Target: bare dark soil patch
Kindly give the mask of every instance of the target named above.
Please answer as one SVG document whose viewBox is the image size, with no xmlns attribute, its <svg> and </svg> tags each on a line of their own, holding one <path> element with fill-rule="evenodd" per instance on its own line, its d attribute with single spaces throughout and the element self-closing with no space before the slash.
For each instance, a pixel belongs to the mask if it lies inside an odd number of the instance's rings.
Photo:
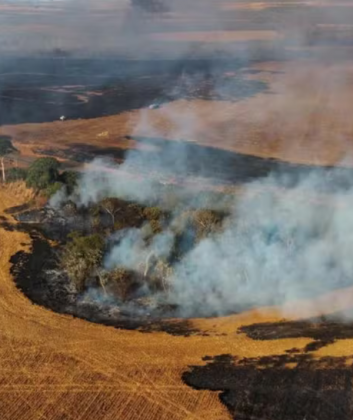
<svg viewBox="0 0 353 420">
<path fill-rule="evenodd" d="M 228 71 L 236 71 L 249 63 L 244 61 L 207 59 L 203 60 L 182 59 L 175 61 L 171 60 L 129 61 L 110 58 L 78 59 L 66 57 L 62 59 L 38 58 L 24 58 L 4 60 L 0 67 L 0 124 L 16 124 L 32 122 L 48 122 L 57 120 L 63 115 L 71 119 L 100 117 L 147 106 L 156 101 L 162 103 L 181 98 L 190 99 L 198 98 L 234 101 L 253 96 L 268 89 L 265 82 L 246 79 L 246 72 L 240 72 L 234 77 L 230 79 L 224 74 Z M 26 73 L 18 72 L 25 67 Z"/>
<path fill-rule="evenodd" d="M 276 420 L 350 420 L 353 415 L 353 396 L 352 387 L 353 369 L 350 359 L 331 357 L 315 360 L 309 355 L 288 354 L 286 355 L 240 360 L 228 355 L 203 358 L 211 361 L 205 366 L 192 366 L 189 371 L 183 374 L 183 380 L 190 386 L 199 390 L 221 391 L 220 398 L 221 402 L 226 405 L 232 417 L 237 420 L 253 420 L 257 419 Z M 294 369 L 288 366 L 293 363 Z"/>
</svg>

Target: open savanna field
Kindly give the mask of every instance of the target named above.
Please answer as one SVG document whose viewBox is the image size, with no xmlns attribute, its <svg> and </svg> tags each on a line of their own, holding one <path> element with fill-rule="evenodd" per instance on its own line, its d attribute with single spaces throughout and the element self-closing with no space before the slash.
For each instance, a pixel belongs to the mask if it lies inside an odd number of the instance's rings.
<svg viewBox="0 0 353 420">
<path fill-rule="evenodd" d="M 159 169 L 132 167 L 133 175 L 181 184 L 194 180 L 202 186 L 221 185 L 232 186 L 270 174 L 274 166 L 309 168 L 337 165 L 351 169 L 353 164 L 353 59 L 353 1 L 219 1 L 215 0 L 171 1 L 168 10 L 156 14 L 133 8 L 128 0 L 13 2 L 0 0 L 0 135 L 10 139 L 20 154 L 9 164 L 26 167 L 38 157 L 51 156 L 61 160 L 63 168 L 80 169 L 97 157 L 106 156 L 121 164 L 133 151 L 154 161 L 182 149 L 189 164 L 170 164 L 169 172 L 159 174 Z M 353 287 L 349 287 L 280 307 L 259 307 L 229 316 L 168 321 L 168 327 L 145 331 L 118 329 L 57 313 L 31 302 L 14 282 L 11 258 L 20 251 L 31 252 L 32 237 L 21 228 L 7 210 L 28 203 L 34 194 L 21 183 L 0 185 L 0 420 L 202 420 L 308 420 L 351 419 L 353 414 L 353 338 L 352 315 Z M 315 192 L 309 191 L 302 201 L 319 202 Z M 339 314 L 340 322 L 326 316 Z"/>
</svg>

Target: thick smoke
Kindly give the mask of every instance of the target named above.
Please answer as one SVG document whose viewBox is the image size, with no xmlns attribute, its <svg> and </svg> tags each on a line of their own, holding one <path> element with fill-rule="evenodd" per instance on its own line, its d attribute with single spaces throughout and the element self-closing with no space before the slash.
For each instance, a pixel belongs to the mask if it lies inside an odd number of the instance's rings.
<svg viewBox="0 0 353 420">
<path fill-rule="evenodd" d="M 350 254 L 353 239 L 352 230 L 353 219 L 350 209 L 352 191 L 348 193 L 346 205 L 342 207 L 328 206 L 320 206 L 296 199 L 295 195 L 302 192 L 302 186 L 298 185 L 294 190 L 282 192 L 281 197 L 267 190 L 266 186 L 277 187 L 276 177 L 270 179 L 256 182 L 246 188 L 245 196 L 236 203 L 233 214 L 227 222 L 224 233 L 204 240 L 190 252 L 178 266 L 173 279 L 175 300 L 191 311 L 196 307 L 206 311 L 210 310 L 217 314 L 231 311 L 243 306 L 278 304 L 315 296 L 326 291 L 352 284 L 353 266 Z M 263 191 L 254 196 L 252 194 L 253 189 Z"/>
<path fill-rule="evenodd" d="M 235 196 L 231 214 L 225 222 L 221 233 L 211 235 L 200 242 L 177 263 L 168 280 L 170 287 L 168 301 L 177 304 L 183 316 L 196 315 L 224 314 L 247 307 L 272 304 L 282 304 L 304 298 L 313 297 L 325 292 L 352 284 L 353 272 L 353 262 L 350 255 L 353 244 L 353 216 L 351 210 L 353 203 L 353 190 L 322 195 L 312 192 L 325 188 L 325 181 L 315 173 L 299 180 L 290 188 L 283 188 L 283 174 L 272 174 L 267 178 L 255 181 L 244 186 L 242 192 Z M 159 257 L 168 257 L 175 239 L 172 228 L 173 222 L 151 242 L 146 241 L 146 227 L 119 232 L 118 243 L 106 257 L 106 266 L 110 269 L 118 266 L 142 272 L 146 258 L 152 252 Z M 107 195 L 127 197 L 120 185 L 125 183 L 119 179 L 122 175 L 117 168 L 115 175 L 117 182 L 109 184 L 93 182 L 89 170 L 84 176 L 81 184 L 91 197 L 95 195 L 94 191 L 105 191 Z M 145 204 L 149 197 L 143 193 L 154 188 L 150 184 L 147 189 L 135 189 L 134 198 Z M 137 191 L 143 191 L 140 196 Z"/>
<path fill-rule="evenodd" d="M 176 198 L 172 219 L 162 232 L 151 241 L 149 228 L 146 224 L 140 229 L 123 230 L 114 235 L 116 244 L 105 258 L 105 269 L 123 267 L 143 274 L 146 260 L 152 253 L 158 258 L 169 259 L 176 237 L 174 226 L 181 212 L 187 208 L 226 208 L 231 213 L 224 222 L 222 231 L 208 236 L 195 245 L 174 266 L 167 280 L 169 285 L 167 301 L 178 306 L 182 316 L 223 314 L 254 306 L 285 303 L 316 296 L 331 290 L 352 284 L 353 274 L 353 262 L 350 255 L 353 243 L 353 192 L 350 181 L 351 171 L 334 168 L 323 170 L 299 170 L 295 173 L 275 169 L 267 175 L 241 185 L 238 193 L 228 196 L 226 201 L 215 203 L 210 200 L 200 200 L 198 194 L 194 194 L 188 185 L 188 181 L 193 177 L 201 183 L 204 169 L 202 165 L 189 176 L 190 168 L 196 160 L 205 163 L 203 154 L 192 153 L 185 142 L 166 141 L 161 147 L 158 142 L 152 144 L 156 153 L 144 154 L 139 148 L 128 153 L 124 163 L 120 165 L 101 159 L 95 159 L 84 171 L 74 198 L 81 205 L 88 205 L 109 196 L 135 201 L 144 204 L 163 203 L 163 184 L 165 179 L 173 178 L 173 172 L 183 175 L 178 181 L 185 187 L 175 190 Z M 171 131 L 167 133 L 167 138 L 188 138 L 198 120 L 191 110 L 174 114 L 167 106 L 159 110 L 170 123 Z M 158 139 L 163 136 L 150 121 L 151 110 L 142 110 L 134 134 L 146 133 L 153 138 Z"/>
<path fill-rule="evenodd" d="M 349 188 L 327 192 L 324 179 L 316 172 L 293 176 L 275 171 L 246 185 L 234 196 L 229 217 L 225 220 L 222 231 L 200 241 L 176 263 L 167 280 L 170 285 L 167 298 L 168 302 L 178 305 L 182 316 L 222 314 L 251 306 L 284 303 L 318 295 L 330 290 L 352 284 L 353 272 L 353 260 L 350 254 L 353 243 L 353 190 Z M 162 153 L 156 140 L 149 147 L 157 149 L 155 153 L 142 152 L 142 147 L 129 153 L 121 166 L 98 158 L 86 167 L 74 199 L 79 205 L 88 205 L 109 196 L 150 204 L 160 200 L 161 185 L 177 175 L 185 178 L 179 183 L 187 183 L 191 165 L 199 160 L 206 166 L 204 158 L 190 152 L 183 142 L 164 144 Z M 84 45 L 96 50 L 112 51 L 144 57 L 154 54 L 160 49 L 177 59 L 174 65 L 182 68 L 185 62 L 196 49 L 198 56 L 211 52 L 202 42 L 193 43 L 192 36 L 184 42 L 164 42 L 163 36 L 168 19 L 157 25 L 155 20 L 127 6 L 119 15 L 119 25 L 111 16 L 103 33 L 92 18 L 83 21 L 77 26 L 64 15 L 60 15 L 79 35 L 75 43 L 78 49 Z M 295 56 L 295 48 L 315 44 L 317 40 L 315 12 L 311 7 L 294 7 L 286 19 L 278 18 L 275 11 L 264 6 L 262 29 L 281 34 L 273 42 L 239 43 L 240 48 L 225 43 L 221 49 L 223 53 L 233 52 L 233 58 L 247 60 L 265 57 L 271 47 L 271 58 Z M 169 258 L 175 239 L 173 225 L 184 205 L 194 208 L 209 208 L 187 189 L 178 195 L 172 220 L 152 241 L 148 240 L 148 226 L 119 232 L 114 239 L 117 243 L 105 258 L 105 268 L 123 267 L 143 273 L 145 260 L 153 253 L 159 258 Z M 178 2 L 168 2 L 167 19 L 191 12 L 202 15 L 196 27 L 185 19 L 181 30 L 217 31 L 247 29 L 244 25 L 252 19 L 251 10 L 241 10 L 240 4 L 233 11 L 217 8 L 214 1 Z M 197 140 L 198 127 L 203 123 L 190 108 L 178 112 L 166 106 L 158 111 L 169 124 L 161 133 L 150 121 L 150 111 L 142 111 L 134 134 L 157 138 Z M 286 109 L 278 118 L 276 128 L 280 132 L 283 123 L 294 127 L 300 124 L 307 105 L 294 95 L 293 105 L 284 104 Z M 336 11 L 320 9 L 320 24 L 338 24 L 351 23 L 351 16 L 337 6 Z M 225 96 L 232 87 L 218 78 L 220 71 L 211 67 L 208 72 L 213 76 L 211 99 Z M 318 87 L 328 92 L 342 81 L 317 78 Z M 176 98 L 182 87 L 178 83 L 170 87 L 169 100 Z M 206 168 L 193 168 L 192 176 L 201 182 Z M 87 15 L 93 9 L 73 0 L 68 4 L 81 6 Z M 231 13 L 238 18 L 231 21 L 225 18 Z M 64 37 L 58 47 L 66 49 Z M 270 96 L 267 102 L 283 100 Z M 98 11 L 106 20 L 108 12 Z M 292 47 L 283 55 L 283 47 Z M 264 118 L 265 113 L 259 112 L 258 119 Z M 197 77 L 190 82 L 199 84 Z M 296 54 L 305 56 L 305 50 Z M 312 29 L 308 41 L 308 28 Z M 154 48 L 146 48 L 152 42 Z M 187 78 L 184 84 L 191 85 Z M 223 167 L 229 163 L 223 160 Z"/>
</svg>

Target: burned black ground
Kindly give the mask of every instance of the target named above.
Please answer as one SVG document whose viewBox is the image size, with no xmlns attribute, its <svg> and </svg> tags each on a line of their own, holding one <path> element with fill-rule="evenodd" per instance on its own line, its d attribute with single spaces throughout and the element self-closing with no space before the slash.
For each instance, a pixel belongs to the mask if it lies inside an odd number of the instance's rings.
<svg viewBox="0 0 353 420">
<path fill-rule="evenodd" d="M 304 337 L 311 338 L 315 341 L 308 344 L 305 351 L 312 351 L 330 344 L 339 339 L 353 339 L 353 323 L 348 321 L 344 322 L 344 314 L 334 314 L 330 317 L 314 318 L 304 320 L 273 323 L 262 323 L 245 326 L 240 328 L 239 331 L 246 334 L 251 338 L 255 340 L 272 340 Z"/>
<path fill-rule="evenodd" d="M 31 248 L 28 252 L 20 251 L 11 257 L 11 273 L 17 286 L 25 296 L 29 298 L 33 303 L 42 306 L 59 313 L 67 314 L 93 322 L 117 328 L 132 330 L 138 330 L 145 333 L 152 332 L 165 332 L 169 334 L 178 336 L 205 335 L 205 333 L 197 329 L 187 320 L 179 320 L 169 319 L 168 315 L 151 316 L 147 314 L 137 314 L 129 311 L 129 309 L 119 310 L 116 304 L 110 305 L 98 305 L 94 302 L 81 302 L 79 297 L 71 286 L 68 278 L 64 275 L 48 275 L 48 270 L 57 271 L 57 257 L 56 253 L 57 247 L 51 245 L 45 235 L 45 230 L 40 230 L 40 225 L 24 223 L 12 224 L 4 220 L 0 226 L 8 230 L 18 230 L 28 233 L 31 239 Z"/>
<path fill-rule="evenodd" d="M 192 366 L 182 377 L 185 383 L 195 389 L 204 390 L 220 391 L 220 400 L 228 409 L 232 417 L 237 420 L 256 420 L 260 419 L 273 420 L 350 420 L 353 415 L 353 392 L 352 385 L 353 371 L 351 358 L 326 357 L 316 361 L 308 354 L 286 355 L 240 360 L 228 355 L 203 358 L 209 361 L 205 366 Z"/>
<path fill-rule="evenodd" d="M 18 58 L 4 59 L 0 66 L 0 124 L 14 124 L 34 122 L 48 122 L 57 120 L 63 115 L 70 119 L 101 117 L 144 107 L 156 102 L 164 103 L 177 99 L 191 99 L 198 98 L 236 101 L 268 90 L 265 82 L 247 79 L 245 70 L 232 79 L 226 77 L 224 72 L 240 69 L 247 66 L 248 61 L 207 59 L 203 60 L 125 60 L 106 57 L 89 59 L 61 58 L 56 59 L 39 57 L 27 58 Z M 26 73 L 19 72 L 20 68 L 26 68 Z"/>
</svg>

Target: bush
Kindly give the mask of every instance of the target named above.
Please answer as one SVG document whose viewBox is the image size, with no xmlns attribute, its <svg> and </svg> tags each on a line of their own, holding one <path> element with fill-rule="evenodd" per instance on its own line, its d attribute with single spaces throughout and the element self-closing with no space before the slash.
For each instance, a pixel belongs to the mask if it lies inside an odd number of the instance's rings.
<svg viewBox="0 0 353 420">
<path fill-rule="evenodd" d="M 26 181 L 27 186 L 33 188 L 37 190 L 42 190 L 48 188 L 50 184 L 54 183 L 58 181 L 59 175 L 59 169 L 60 163 L 54 158 L 47 157 L 43 158 L 40 158 L 33 162 L 30 166 L 28 170 Z"/>
<path fill-rule="evenodd" d="M 85 236 L 81 236 L 78 232 L 74 232 L 69 235 L 70 241 L 64 248 L 61 258 L 61 264 L 63 268 L 67 273 L 70 279 L 75 284 L 77 291 L 83 291 L 87 279 L 96 274 L 102 261 L 104 250 L 104 240 L 100 235 L 96 234 Z"/>
<path fill-rule="evenodd" d="M 196 242 L 206 237 L 210 234 L 216 233 L 216 232 L 220 231 L 222 227 L 222 223 L 225 216 L 223 213 L 212 210 L 203 209 L 193 212 L 193 224 L 196 234 Z"/>
<path fill-rule="evenodd" d="M 13 182 L 19 181 L 23 181 L 26 179 L 27 175 L 27 170 L 23 168 L 11 168 L 9 169 L 8 169 L 6 174 L 7 178 L 6 181 L 10 183 Z"/>
<path fill-rule="evenodd" d="M 125 301 L 129 298 L 138 287 L 139 285 L 137 281 L 134 274 L 126 269 L 120 267 L 106 274 L 105 282 L 106 284 L 106 288 L 120 299 L 120 300 Z"/>
<path fill-rule="evenodd" d="M 157 207 L 147 207 L 143 210 L 143 214 L 146 219 L 150 221 L 155 220 L 159 220 L 163 215 L 163 213 L 161 209 Z"/>
</svg>

